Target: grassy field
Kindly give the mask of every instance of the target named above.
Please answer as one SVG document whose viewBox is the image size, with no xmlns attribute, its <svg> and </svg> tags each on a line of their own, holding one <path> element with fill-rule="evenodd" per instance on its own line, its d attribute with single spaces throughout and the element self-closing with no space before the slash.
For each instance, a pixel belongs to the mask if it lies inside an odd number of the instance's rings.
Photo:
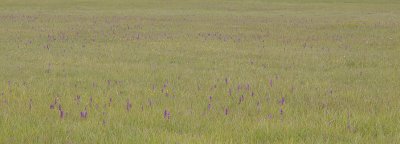
<svg viewBox="0 0 400 144">
<path fill-rule="evenodd" d="M 162 0 L 158 1 L 98 0 L 0 0 L 0 143 L 395 143 L 400 141 L 400 1 L 394 0 L 263 0 L 230 1 L 216 0 L 194 1 Z"/>
</svg>

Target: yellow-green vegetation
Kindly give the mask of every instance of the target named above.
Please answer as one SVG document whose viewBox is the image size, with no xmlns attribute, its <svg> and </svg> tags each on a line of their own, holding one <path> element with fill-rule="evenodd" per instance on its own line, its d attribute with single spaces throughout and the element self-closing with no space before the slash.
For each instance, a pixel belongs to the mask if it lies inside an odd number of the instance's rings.
<svg viewBox="0 0 400 144">
<path fill-rule="evenodd" d="M 0 143 L 395 143 L 400 141 L 400 3 L 396 0 L 233 0 L 180 1 L 176 0 L 142 1 L 132 0 L 0 0 Z"/>
</svg>

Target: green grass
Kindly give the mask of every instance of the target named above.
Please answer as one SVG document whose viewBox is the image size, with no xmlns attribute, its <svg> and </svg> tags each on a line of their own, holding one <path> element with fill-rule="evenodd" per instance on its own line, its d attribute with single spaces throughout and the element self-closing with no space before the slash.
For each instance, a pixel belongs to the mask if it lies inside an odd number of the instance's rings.
<svg viewBox="0 0 400 144">
<path fill-rule="evenodd" d="M 400 2 L 393 0 L 378 1 L 374 0 L 295 0 L 203 1 L 150 1 L 73 0 L 65 1 L 57 0 L 21 1 L 1 0 L 0 5 L 0 143 L 395 143 L 400 141 L 400 89 Z M 86 109 L 88 113 L 88 118 L 80 118 L 80 112 Z M 66 117 L 60 118 L 58 104 L 62 107 Z M 163 118 L 165 109 L 171 113 L 170 119 Z M 133 105 L 129 112 L 126 108 L 128 99 Z M 58 99 L 55 109 L 49 108 Z M 239 99 L 243 94 L 244 99 L 239 105 Z M 279 104 L 283 96 L 286 103 Z M 229 97 L 229 88 L 233 92 Z M 75 100 L 79 94 L 81 100 Z M 164 83 L 166 87 L 162 93 Z"/>
</svg>

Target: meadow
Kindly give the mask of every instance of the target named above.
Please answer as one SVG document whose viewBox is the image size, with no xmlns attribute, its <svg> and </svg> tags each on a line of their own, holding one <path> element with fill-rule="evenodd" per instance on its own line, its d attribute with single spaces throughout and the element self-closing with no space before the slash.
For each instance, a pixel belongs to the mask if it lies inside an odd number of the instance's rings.
<svg viewBox="0 0 400 144">
<path fill-rule="evenodd" d="M 0 0 L 0 143 L 396 143 L 400 140 L 400 2 L 396 0 L 209 0 L 200 1 L 160 0 L 155 1 L 135 0 L 64 0 Z"/>
</svg>

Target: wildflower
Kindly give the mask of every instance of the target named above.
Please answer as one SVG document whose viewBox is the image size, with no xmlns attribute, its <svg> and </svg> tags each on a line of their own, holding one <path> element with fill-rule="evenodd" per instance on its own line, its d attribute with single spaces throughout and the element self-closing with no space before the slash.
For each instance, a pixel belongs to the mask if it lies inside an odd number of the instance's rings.
<svg viewBox="0 0 400 144">
<path fill-rule="evenodd" d="M 283 96 L 280 102 L 280 103 L 282 106 L 285 102 L 285 100 Z"/>
<path fill-rule="evenodd" d="M 87 116 L 87 107 L 85 107 L 85 110 L 81 112 L 81 118 L 86 118 Z"/>
<path fill-rule="evenodd" d="M 54 104 L 51 104 L 50 107 L 50 109 L 54 109 Z"/>
<path fill-rule="evenodd" d="M 241 104 L 244 100 L 244 95 L 242 95 L 239 99 L 239 104 Z"/>
<path fill-rule="evenodd" d="M 272 114 L 268 114 L 267 117 L 268 119 L 272 119 L 273 118 Z"/>
<path fill-rule="evenodd" d="M 60 110 L 60 118 L 63 119 L 64 117 L 64 111 L 62 110 Z"/>
<path fill-rule="evenodd" d="M 131 105 L 129 98 L 127 101 L 127 106 L 126 107 L 127 111 L 131 111 L 130 110 L 132 106 L 132 103 Z"/>
<path fill-rule="evenodd" d="M 169 111 L 165 110 L 164 111 L 164 119 L 170 119 L 171 115 Z"/>
<path fill-rule="evenodd" d="M 81 112 L 80 113 L 81 118 L 86 118 L 87 116 L 87 111 L 86 110 Z"/>
<path fill-rule="evenodd" d="M 272 79 L 270 79 L 269 83 L 272 88 L 272 83 L 273 83 Z"/>
<path fill-rule="evenodd" d="M 225 115 L 228 115 L 228 108 L 225 108 Z"/>
</svg>

